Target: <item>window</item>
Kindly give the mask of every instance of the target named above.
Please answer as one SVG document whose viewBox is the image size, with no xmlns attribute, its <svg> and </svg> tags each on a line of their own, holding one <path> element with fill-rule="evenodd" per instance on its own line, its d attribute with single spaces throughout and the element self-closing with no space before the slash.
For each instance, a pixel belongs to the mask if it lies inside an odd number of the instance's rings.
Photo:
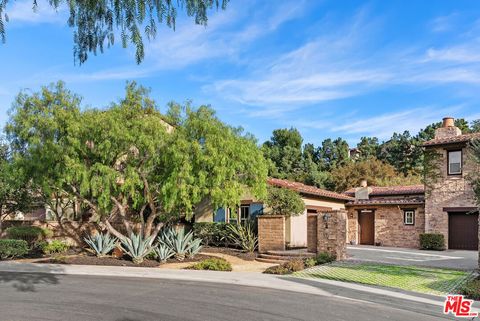
<svg viewBox="0 0 480 321">
<path fill-rule="evenodd" d="M 249 219 L 250 215 L 250 205 L 241 205 L 240 210 L 240 223 L 244 223 L 245 222 Z"/>
<path fill-rule="evenodd" d="M 236 210 L 235 209 L 233 210 L 229 208 L 227 210 L 227 223 L 237 223 L 238 221 L 238 214 Z"/>
<path fill-rule="evenodd" d="M 462 173 L 462 153 L 461 149 L 456 151 L 448 151 L 448 175 L 461 175 Z"/>
<path fill-rule="evenodd" d="M 415 217 L 415 211 L 413 210 L 405 210 L 404 213 L 404 224 L 407 225 L 414 225 Z"/>
</svg>

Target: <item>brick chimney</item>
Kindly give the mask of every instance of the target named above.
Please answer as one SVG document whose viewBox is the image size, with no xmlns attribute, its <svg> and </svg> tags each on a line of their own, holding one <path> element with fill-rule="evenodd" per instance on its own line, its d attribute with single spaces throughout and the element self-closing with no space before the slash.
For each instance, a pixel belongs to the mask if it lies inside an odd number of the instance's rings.
<svg viewBox="0 0 480 321">
<path fill-rule="evenodd" d="M 439 128 L 435 130 L 435 139 L 442 139 L 461 135 L 462 133 L 460 129 L 459 128 L 455 126 L 453 117 L 445 117 L 444 119 L 443 117 L 443 122 L 442 127 Z"/>
</svg>

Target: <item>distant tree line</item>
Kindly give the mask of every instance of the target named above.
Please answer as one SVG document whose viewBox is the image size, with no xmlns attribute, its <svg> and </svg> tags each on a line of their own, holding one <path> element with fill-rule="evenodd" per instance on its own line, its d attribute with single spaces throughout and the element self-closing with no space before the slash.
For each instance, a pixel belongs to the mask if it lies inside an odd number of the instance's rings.
<svg viewBox="0 0 480 321">
<path fill-rule="evenodd" d="M 443 123 L 439 122 L 429 125 L 414 136 L 408 130 L 401 133 L 394 133 L 390 139 L 381 142 L 377 137 L 362 137 L 351 155 L 348 143 L 343 138 L 325 139 L 320 146 L 304 142 L 300 133 L 296 128 L 274 130 L 271 138 L 262 144 L 262 151 L 269 164 L 269 175 L 272 177 L 292 180 L 319 187 L 341 192 L 358 185 L 361 179 L 366 179 L 370 185 L 379 185 L 416 184 L 421 183 L 424 170 L 424 158 L 422 147 L 424 142 L 434 138 L 435 129 L 441 127 Z M 457 119 L 454 124 L 461 129 L 463 133 L 480 132 L 480 119 L 469 123 L 464 119 Z"/>
</svg>

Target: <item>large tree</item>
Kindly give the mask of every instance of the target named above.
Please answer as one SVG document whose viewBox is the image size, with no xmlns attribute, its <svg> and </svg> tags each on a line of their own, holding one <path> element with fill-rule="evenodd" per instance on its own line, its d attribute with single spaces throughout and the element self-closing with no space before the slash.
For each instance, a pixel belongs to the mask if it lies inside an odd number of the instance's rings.
<svg viewBox="0 0 480 321">
<path fill-rule="evenodd" d="M 209 107 L 175 109 L 169 115 L 176 115 L 177 123 L 175 127 L 170 126 L 148 95 L 148 91 L 132 83 L 127 85 L 125 98 L 105 109 L 87 109 L 82 111 L 77 107 L 78 98 L 60 84 L 55 87 L 43 88 L 42 94 L 20 95 L 15 105 L 7 130 L 18 159 L 24 159 L 24 166 L 45 196 L 57 189 L 67 196 L 77 200 L 95 214 L 95 218 L 105 225 L 111 233 L 121 238 L 136 227 L 131 223 L 138 223 L 140 232 L 145 236 L 155 236 L 165 223 L 182 217 L 191 218 L 197 204 L 206 198 L 213 207 L 238 205 L 246 187 L 260 199 L 266 195 L 267 166 L 252 136 L 243 134 L 240 129 L 230 127 L 221 122 Z M 122 222 L 124 228 L 118 229 L 113 222 Z M 49 97 L 58 97 L 53 104 Z"/>
<path fill-rule="evenodd" d="M 69 26 L 74 29 L 74 58 L 81 64 L 87 60 L 89 53 L 103 52 L 104 48 L 113 46 L 115 42 L 115 37 L 119 35 L 121 44 L 125 48 L 129 42 L 136 47 L 136 60 L 139 64 L 144 59 L 144 37 L 150 40 L 156 37 L 158 25 L 164 23 L 169 27 L 175 29 L 177 14 L 179 10 L 185 10 L 189 17 L 193 17 L 196 24 L 207 26 L 209 10 L 215 7 L 225 9 L 229 0 L 102 0 L 91 0 L 87 1 L 75 0 L 48 0 L 49 5 L 56 10 L 62 7 L 67 7 L 70 13 L 67 21 Z M 5 24 L 8 20 L 8 6 L 11 0 L 0 0 L 0 37 L 4 43 L 6 39 L 6 28 Z M 37 0 L 32 0 L 33 11 L 37 6 Z"/>
</svg>

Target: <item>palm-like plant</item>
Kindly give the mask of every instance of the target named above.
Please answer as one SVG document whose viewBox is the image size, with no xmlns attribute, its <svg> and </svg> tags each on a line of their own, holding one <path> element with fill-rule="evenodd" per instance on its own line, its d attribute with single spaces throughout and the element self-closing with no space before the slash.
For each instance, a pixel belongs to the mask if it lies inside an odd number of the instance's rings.
<svg viewBox="0 0 480 321">
<path fill-rule="evenodd" d="M 99 233 L 94 236 L 88 236 L 84 239 L 86 243 L 90 246 L 91 250 L 95 253 L 97 257 L 103 257 L 107 255 L 114 249 L 118 241 L 116 237 L 111 237 L 109 233 Z"/>
<path fill-rule="evenodd" d="M 258 243 L 258 238 L 255 232 L 254 226 L 252 222 L 247 222 L 243 224 L 229 224 L 227 227 L 230 233 L 229 237 L 233 243 L 240 247 L 244 251 L 252 253 L 256 250 Z"/>
<path fill-rule="evenodd" d="M 153 250 L 152 244 L 154 239 L 150 236 L 151 237 L 144 238 L 141 233 L 137 234 L 131 233 L 129 238 L 125 237 L 121 239 L 121 247 L 124 252 L 131 257 L 134 264 L 141 264 L 146 256 Z"/>
<path fill-rule="evenodd" d="M 160 243 L 158 245 L 154 250 L 157 256 L 158 260 L 162 263 L 166 263 L 167 260 L 173 256 L 174 256 L 175 252 L 169 247 L 166 244 Z"/>
</svg>

